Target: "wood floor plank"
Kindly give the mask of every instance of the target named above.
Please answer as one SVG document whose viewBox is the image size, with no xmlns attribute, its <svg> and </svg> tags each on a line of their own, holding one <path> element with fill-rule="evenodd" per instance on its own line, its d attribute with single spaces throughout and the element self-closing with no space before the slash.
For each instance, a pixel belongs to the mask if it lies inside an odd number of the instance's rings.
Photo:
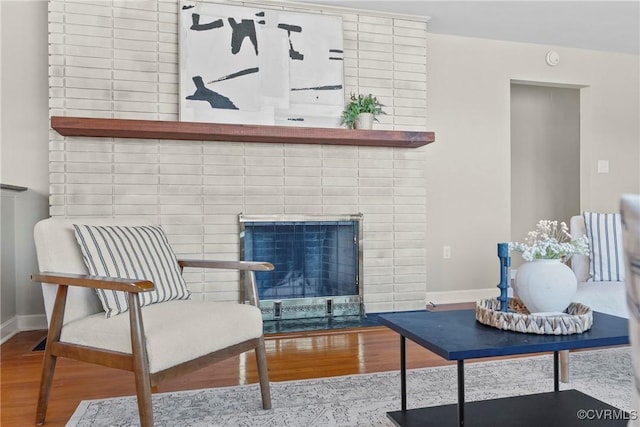
<svg viewBox="0 0 640 427">
<path fill-rule="evenodd" d="M 395 370 L 399 369 L 399 336 L 383 326 L 357 329 L 266 336 L 266 343 L 270 381 L 283 381 Z M 43 352 L 31 351 L 45 335 L 45 331 L 21 332 L 0 347 L 1 359 L 1 407 L 0 424 L 4 427 L 34 425 L 37 396 Z M 81 400 L 133 395 L 135 391 L 132 373 L 66 359 L 59 359 L 56 369 L 45 426 L 64 426 Z M 249 352 L 203 369 L 194 373 L 159 385 L 158 391 L 162 392 L 254 383 L 258 381 L 254 352 Z M 448 364 L 444 360 L 410 342 L 407 347 L 408 367 L 412 368 Z"/>
</svg>

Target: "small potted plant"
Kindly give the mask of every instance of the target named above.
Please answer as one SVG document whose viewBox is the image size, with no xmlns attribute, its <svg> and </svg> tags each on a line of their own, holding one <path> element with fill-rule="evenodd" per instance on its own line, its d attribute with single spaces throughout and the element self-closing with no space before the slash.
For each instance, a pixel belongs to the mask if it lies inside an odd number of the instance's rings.
<svg viewBox="0 0 640 427">
<path fill-rule="evenodd" d="M 356 129 L 371 129 L 374 120 L 377 121 L 376 116 L 382 114 L 386 114 L 382 109 L 383 105 L 379 102 L 377 98 L 371 94 L 365 95 L 360 94 L 356 96 L 355 94 L 351 93 L 349 103 L 343 111 L 342 122 L 345 125 L 349 128 Z"/>
</svg>

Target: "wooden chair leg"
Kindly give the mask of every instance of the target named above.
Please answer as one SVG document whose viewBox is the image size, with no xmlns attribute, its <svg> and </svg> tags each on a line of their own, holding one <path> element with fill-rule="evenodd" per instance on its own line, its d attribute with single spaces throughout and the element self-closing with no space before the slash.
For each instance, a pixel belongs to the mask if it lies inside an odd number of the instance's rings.
<svg viewBox="0 0 640 427">
<path fill-rule="evenodd" d="M 41 375 L 41 379 L 36 414 L 36 425 L 42 425 L 44 424 L 48 403 L 57 357 L 52 355 L 49 349 L 49 344 L 47 341 L 47 348 L 45 351 Z"/>
<path fill-rule="evenodd" d="M 263 405 L 263 409 L 271 409 L 272 405 L 271 400 L 270 387 L 268 375 L 268 369 L 265 344 L 263 336 L 262 338 L 261 336 L 259 345 L 255 349 L 260 386 L 262 398 Z"/>
<path fill-rule="evenodd" d="M 52 350 L 54 342 L 59 342 L 64 318 L 64 314 L 66 303 L 66 298 L 68 290 L 68 286 L 59 285 L 57 291 L 48 332 L 41 375 L 41 379 L 36 414 L 36 424 L 40 426 L 44 424 L 53 377 L 57 360 L 57 356 L 54 355 Z"/>
<path fill-rule="evenodd" d="M 141 427 L 154 427 L 152 403 L 152 398 L 149 377 L 136 370 L 134 372 L 136 387 L 136 393 Z"/>
<path fill-rule="evenodd" d="M 569 350 L 559 351 L 560 361 L 560 381 L 565 383 L 569 382 Z"/>
<path fill-rule="evenodd" d="M 133 364 L 137 398 L 139 413 L 141 427 L 154 427 L 153 416 L 151 388 L 151 383 L 142 319 L 138 295 L 132 292 L 129 296 L 130 326 L 131 334 Z"/>
</svg>

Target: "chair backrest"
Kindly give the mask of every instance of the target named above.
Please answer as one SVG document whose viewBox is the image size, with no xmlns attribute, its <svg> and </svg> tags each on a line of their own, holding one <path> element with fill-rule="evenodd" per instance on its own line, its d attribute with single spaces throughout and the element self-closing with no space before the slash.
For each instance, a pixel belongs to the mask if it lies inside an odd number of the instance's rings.
<svg viewBox="0 0 640 427">
<path fill-rule="evenodd" d="M 150 221 L 140 217 L 113 218 L 105 217 L 89 217 L 67 218 L 54 217 L 38 222 L 34 228 L 34 237 L 39 268 L 40 272 L 49 272 L 73 274 L 88 274 L 87 268 L 84 263 L 81 251 L 74 234 L 73 224 L 102 225 L 120 225 L 124 226 L 145 225 L 152 225 Z M 70 287 L 65 312 L 65 324 L 73 320 L 104 311 L 94 289 L 87 288 Z M 57 285 L 42 283 L 42 289 L 47 320 L 50 322 L 57 289 Z"/>
<path fill-rule="evenodd" d="M 588 255 L 575 255 L 571 257 L 571 267 L 575 274 L 578 282 L 586 282 L 589 277 L 589 264 L 590 260 Z M 586 234 L 586 229 L 583 216 L 580 215 L 571 217 L 569 226 L 571 235 L 573 239 L 578 239 Z"/>
</svg>

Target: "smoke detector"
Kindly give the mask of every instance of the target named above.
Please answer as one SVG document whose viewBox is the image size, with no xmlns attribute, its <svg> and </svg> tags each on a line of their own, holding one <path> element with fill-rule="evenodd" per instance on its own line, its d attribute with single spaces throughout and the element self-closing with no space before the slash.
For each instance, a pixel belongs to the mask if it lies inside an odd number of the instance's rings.
<svg viewBox="0 0 640 427">
<path fill-rule="evenodd" d="M 550 66 L 555 66 L 559 64 L 560 60 L 560 55 L 555 51 L 548 51 L 545 58 L 547 64 Z"/>
</svg>

